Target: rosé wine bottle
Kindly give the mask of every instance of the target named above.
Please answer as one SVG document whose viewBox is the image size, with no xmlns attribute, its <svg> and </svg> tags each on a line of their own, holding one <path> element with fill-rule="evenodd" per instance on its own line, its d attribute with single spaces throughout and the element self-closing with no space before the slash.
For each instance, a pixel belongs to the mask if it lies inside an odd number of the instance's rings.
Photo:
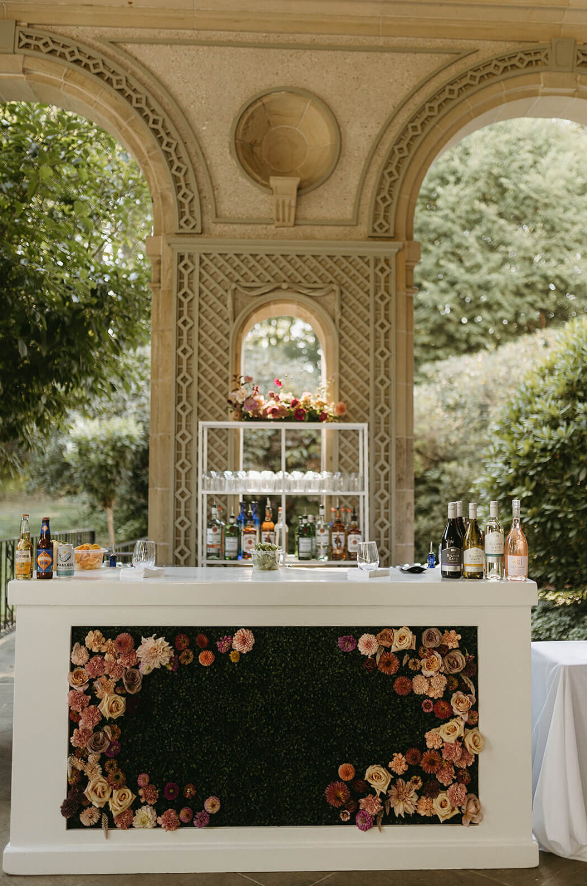
<svg viewBox="0 0 587 886">
<path fill-rule="evenodd" d="M 521 528 L 520 515 L 520 500 L 512 500 L 512 525 L 506 541 L 505 550 L 505 565 L 506 579 L 510 581 L 526 581 L 528 576 L 528 545 L 527 540 Z"/>
</svg>

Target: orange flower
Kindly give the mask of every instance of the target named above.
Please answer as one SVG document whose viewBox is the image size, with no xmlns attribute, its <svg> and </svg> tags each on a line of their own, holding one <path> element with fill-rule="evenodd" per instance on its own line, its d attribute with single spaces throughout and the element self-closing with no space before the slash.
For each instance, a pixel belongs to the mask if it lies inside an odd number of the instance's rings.
<svg viewBox="0 0 587 886">
<path fill-rule="evenodd" d="M 355 774 L 355 769 L 353 765 L 349 763 L 345 763 L 340 766 L 338 770 L 338 774 L 341 779 L 346 782 L 350 781 L 354 778 Z"/>
<path fill-rule="evenodd" d="M 388 675 L 392 675 L 396 673 L 399 667 L 399 660 L 395 654 L 391 652 L 386 652 L 381 655 L 378 665 L 378 669 L 383 673 Z"/>
<path fill-rule="evenodd" d="M 342 417 L 346 414 L 347 410 L 346 406 L 344 402 L 340 401 L 335 405 L 334 410 L 336 416 Z"/>
<path fill-rule="evenodd" d="M 230 660 L 235 663 L 239 661 L 240 659 L 240 654 L 238 651 L 234 650 L 230 652 Z"/>
<path fill-rule="evenodd" d="M 214 653 L 210 650 L 203 650 L 200 654 L 198 658 L 200 664 L 204 666 L 210 666 L 213 662 L 215 658 Z"/>
</svg>

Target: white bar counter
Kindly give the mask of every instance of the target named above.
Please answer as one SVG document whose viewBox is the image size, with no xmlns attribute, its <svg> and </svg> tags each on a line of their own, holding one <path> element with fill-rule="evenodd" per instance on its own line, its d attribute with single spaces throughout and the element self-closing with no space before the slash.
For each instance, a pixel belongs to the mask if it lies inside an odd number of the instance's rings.
<svg viewBox="0 0 587 886">
<path fill-rule="evenodd" d="M 538 847 L 532 836 L 530 641 L 530 608 L 537 603 L 536 583 L 441 581 L 438 569 L 414 577 L 392 569 L 390 577 L 360 581 L 348 579 L 345 568 L 282 568 L 279 573 L 257 573 L 248 567 L 166 568 L 165 577 L 121 582 L 119 569 L 62 581 L 12 581 L 9 586 L 9 603 L 17 607 L 13 770 L 10 839 L 3 856 L 4 870 L 10 874 L 92 874 L 158 872 L 379 870 L 532 867 L 538 865 Z M 482 823 L 465 828 L 459 824 L 389 825 L 363 833 L 353 826 L 181 828 L 172 833 L 161 830 L 110 830 L 107 841 L 99 828 L 68 830 L 59 809 L 63 800 L 68 746 L 67 684 L 72 626 L 200 625 L 312 626 L 379 625 L 386 627 L 477 626 L 480 728 L 487 742 L 479 760 L 479 797 L 485 810 Z"/>
</svg>

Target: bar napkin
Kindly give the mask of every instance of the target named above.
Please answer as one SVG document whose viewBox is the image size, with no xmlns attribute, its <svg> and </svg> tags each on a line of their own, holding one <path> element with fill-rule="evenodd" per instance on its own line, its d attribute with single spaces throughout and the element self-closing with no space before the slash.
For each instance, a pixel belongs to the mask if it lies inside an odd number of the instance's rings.
<svg viewBox="0 0 587 886">
<path fill-rule="evenodd" d="M 379 568 L 369 572 L 356 568 L 349 568 L 347 571 L 347 579 L 353 581 L 368 581 L 372 579 L 389 578 L 390 574 L 390 568 Z"/>
<path fill-rule="evenodd" d="M 133 567 L 121 569 L 120 572 L 120 581 L 135 581 L 152 578 L 162 578 L 165 574 L 165 567 L 145 567 L 140 570 Z"/>
</svg>

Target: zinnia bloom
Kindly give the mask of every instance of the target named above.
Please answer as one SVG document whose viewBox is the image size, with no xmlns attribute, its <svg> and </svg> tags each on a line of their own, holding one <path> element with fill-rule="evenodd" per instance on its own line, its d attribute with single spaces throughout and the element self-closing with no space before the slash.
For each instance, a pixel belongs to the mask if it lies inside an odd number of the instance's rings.
<svg viewBox="0 0 587 886">
<path fill-rule="evenodd" d="M 179 651 L 182 651 L 188 648 L 190 641 L 189 637 L 184 633 L 183 633 L 176 636 L 174 643 L 175 648 Z"/>
<path fill-rule="evenodd" d="M 468 717 L 468 721 L 469 725 L 473 726 L 477 725 L 477 724 L 479 720 L 479 715 L 477 711 L 470 711 Z"/>
<path fill-rule="evenodd" d="M 406 751 L 405 756 L 406 761 L 410 766 L 414 766 L 419 765 L 422 756 L 420 751 L 416 748 L 411 748 Z"/>
<path fill-rule="evenodd" d="M 231 647 L 232 643 L 232 637 L 229 635 L 224 635 L 217 643 L 217 648 L 220 653 L 225 653 L 229 651 Z"/>
<path fill-rule="evenodd" d="M 423 787 L 423 792 L 428 798 L 434 799 L 441 793 L 442 789 L 440 784 L 435 778 L 426 782 Z"/>
<path fill-rule="evenodd" d="M 414 785 L 400 778 L 395 785 L 392 785 L 388 792 L 389 800 L 396 816 L 404 817 L 406 813 L 410 815 L 414 813 L 416 809 L 417 798 L 418 799 Z"/>
<path fill-rule="evenodd" d="M 332 782 L 325 790 L 326 801 L 332 806 L 338 808 L 343 806 L 351 797 L 348 786 L 342 781 Z"/>
<path fill-rule="evenodd" d="M 233 638 L 233 649 L 242 654 L 248 653 L 253 647 L 255 640 L 253 632 L 247 629 L 241 628 L 235 634 Z"/>
<path fill-rule="evenodd" d="M 338 774 L 341 779 L 346 782 L 350 781 L 354 778 L 355 774 L 355 769 L 353 765 L 349 763 L 345 763 L 340 766 L 338 770 Z"/>
<path fill-rule="evenodd" d="M 441 763 L 442 759 L 439 753 L 435 750 L 428 750 L 423 753 L 420 765 L 425 772 L 431 774 L 437 771 Z"/>
<path fill-rule="evenodd" d="M 184 824 L 189 824 L 192 820 L 194 815 L 193 810 L 189 807 L 183 807 L 180 811 L 179 815 L 180 821 Z"/>
<path fill-rule="evenodd" d="M 109 745 L 105 752 L 106 756 L 111 757 L 115 757 L 120 753 L 121 749 L 121 743 L 117 740 L 113 740 Z"/>
<path fill-rule="evenodd" d="M 180 825 L 180 820 L 175 810 L 171 809 L 167 809 L 162 816 L 158 817 L 157 821 L 162 828 L 167 831 L 175 831 Z"/>
<path fill-rule="evenodd" d="M 400 665 L 399 660 L 394 652 L 386 652 L 381 655 L 378 665 L 378 668 L 383 674 L 392 675 L 396 673 Z M 411 689 L 411 681 L 407 678 L 402 678 L 408 680 Z"/>
<path fill-rule="evenodd" d="M 468 785 L 471 781 L 471 775 L 469 771 L 465 769 L 460 769 L 457 773 L 457 782 L 464 785 Z"/>
<path fill-rule="evenodd" d="M 381 811 L 382 807 L 381 799 L 377 796 L 370 794 L 365 797 L 360 799 L 359 803 L 360 809 L 367 811 L 370 815 L 374 817 Z"/>
<path fill-rule="evenodd" d="M 130 633 L 125 632 L 118 635 L 114 641 L 114 648 L 119 654 L 126 653 L 130 653 L 134 648 L 134 640 Z"/>
<path fill-rule="evenodd" d="M 357 642 L 355 638 L 351 635 L 345 635 L 338 638 L 338 646 L 342 651 L 349 652 L 354 650 L 357 646 Z"/>
<path fill-rule="evenodd" d="M 203 649 L 207 648 L 209 644 L 209 639 L 205 634 L 201 633 L 196 636 L 195 642 L 199 649 Z"/>
<path fill-rule="evenodd" d="M 168 783 L 164 789 L 164 794 L 167 799 L 171 801 L 175 800 L 178 796 L 180 792 L 179 784 L 173 783 Z"/>
<path fill-rule="evenodd" d="M 373 826 L 374 821 L 372 816 L 365 810 L 360 810 L 355 817 L 355 821 L 358 828 L 362 831 L 366 831 L 370 830 Z"/>
<path fill-rule="evenodd" d="M 200 828 L 206 827 L 209 824 L 210 818 L 209 814 L 205 811 L 201 811 L 194 816 L 193 823 L 195 827 Z"/>
<path fill-rule="evenodd" d="M 82 811 L 79 817 L 82 824 L 87 827 L 95 825 L 99 821 L 100 817 L 100 812 L 95 806 L 90 806 Z"/>
<path fill-rule="evenodd" d="M 219 798 L 215 796 L 210 796 L 205 800 L 204 804 L 204 808 L 206 812 L 210 814 L 214 814 L 218 812 L 221 806 Z"/>
<path fill-rule="evenodd" d="M 341 821 L 346 822 L 350 821 L 350 812 L 345 809 L 340 813 L 340 817 Z"/>
<path fill-rule="evenodd" d="M 188 783 L 190 784 L 185 785 L 183 791 L 183 796 L 187 799 L 192 798 L 196 793 L 196 788 L 192 783 Z"/>
<path fill-rule="evenodd" d="M 450 703 L 445 700 L 441 699 L 434 704 L 434 712 L 436 716 L 440 719 L 447 719 L 452 716 L 453 712 Z"/>
<path fill-rule="evenodd" d="M 412 687 L 412 683 L 411 679 L 405 676 L 401 676 L 396 678 L 393 684 L 393 688 L 396 693 L 401 696 L 406 696 L 411 693 Z"/>
<path fill-rule="evenodd" d="M 213 663 L 215 658 L 214 653 L 210 650 L 203 650 L 199 655 L 198 660 L 201 665 L 208 667 Z"/>
<path fill-rule="evenodd" d="M 239 661 L 240 659 L 240 654 L 238 651 L 234 650 L 232 652 L 231 650 L 229 657 L 231 661 L 235 663 Z"/>
<path fill-rule="evenodd" d="M 118 789 L 126 785 L 126 776 L 122 771 L 117 769 L 117 770 L 109 773 L 107 777 L 107 783 L 113 787 L 113 788 Z"/>
<path fill-rule="evenodd" d="M 189 649 L 184 649 L 186 650 L 182 651 L 179 657 L 179 661 L 183 665 L 187 665 L 193 662 L 194 656 L 193 652 Z M 214 654 L 210 652 L 209 654 Z"/>
<path fill-rule="evenodd" d="M 433 703 L 431 699 L 427 698 L 422 703 L 422 709 L 425 713 L 429 713 L 433 711 L 434 707 Z"/>
<path fill-rule="evenodd" d="M 389 764 L 389 769 L 395 773 L 395 774 L 400 775 L 407 771 L 408 765 L 405 758 L 403 754 L 399 753 L 395 753 L 392 759 Z"/>
<path fill-rule="evenodd" d="M 358 648 L 361 653 L 366 656 L 371 656 L 377 653 L 379 646 L 376 635 L 370 634 L 363 634 L 358 641 Z"/>
</svg>

